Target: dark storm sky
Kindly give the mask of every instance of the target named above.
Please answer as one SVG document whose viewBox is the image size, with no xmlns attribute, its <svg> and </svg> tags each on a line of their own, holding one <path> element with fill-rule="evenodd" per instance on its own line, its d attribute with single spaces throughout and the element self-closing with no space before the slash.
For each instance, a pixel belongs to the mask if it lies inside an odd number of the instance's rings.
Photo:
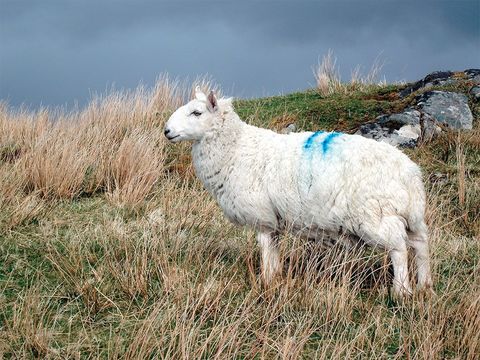
<svg viewBox="0 0 480 360">
<path fill-rule="evenodd" d="M 134 88 L 140 83 L 151 85 L 160 74 L 167 73 L 173 77 L 194 79 L 197 75 L 208 74 L 221 85 L 227 95 L 246 97 L 279 94 L 312 87 L 314 83 L 312 68 L 329 49 L 333 49 L 344 81 L 349 78 L 351 69 L 360 64 L 366 72 L 377 56 L 385 62 L 383 72 L 387 81 L 415 80 L 434 70 L 461 70 L 480 66 L 480 0 L 430 1 L 200 1 L 193 2 L 129 1 L 48 1 L 0 0 L 0 97 L 15 107 L 23 103 L 35 107 L 41 105 L 71 105 L 76 101 L 84 105 L 91 93 L 102 92 L 113 85 L 117 88 Z"/>
</svg>

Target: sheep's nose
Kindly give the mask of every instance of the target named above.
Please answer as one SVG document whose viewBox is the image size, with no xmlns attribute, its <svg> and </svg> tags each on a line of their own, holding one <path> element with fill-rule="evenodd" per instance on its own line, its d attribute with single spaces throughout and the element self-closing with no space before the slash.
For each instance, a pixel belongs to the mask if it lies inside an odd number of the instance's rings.
<svg viewBox="0 0 480 360">
<path fill-rule="evenodd" d="M 169 129 L 165 129 L 164 131 L 164 135 L 167 136 L 167 134 L 171 131 Z"/>
</svg>

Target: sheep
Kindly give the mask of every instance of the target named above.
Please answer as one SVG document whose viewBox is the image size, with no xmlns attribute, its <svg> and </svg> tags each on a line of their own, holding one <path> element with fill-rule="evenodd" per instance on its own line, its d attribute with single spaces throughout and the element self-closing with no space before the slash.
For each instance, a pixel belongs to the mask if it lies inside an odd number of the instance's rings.
<svg viewBox="0 0 480 360">
<path fill-rule="evenodd" d="M 165 125 L 164 133 L 170 142 L 192 141 L 192 158 L 196 174 L 210 194 L 215 198 L 227 218 L 235 224 L 251 226 L 256 230 L 262 258 L 261 275 L 267 285 L 281 270 L 277 241 L 279 232 L 289 230 L 306 238 L 315 238 L 325 234 L 346 234 L 371 246 L 388 251 L 394 270 L 393 292 L 400 297 L 412 294 L 408 271 L 407 247 L 414 248 L 417 271 L 417 290 L 431 289 L 432 283 L 430 268 L 427 229 L 424 219 L 426 198 L 420 168 L 402 152 L 391 145 L 362 137 L 338 132 L 303 132 L 283 134 L 250 125 L 242 121 L 234 110 L 231 99 L 217 99 L 212 91 L 208 96 L 197 88 L 194 99 L 174 112 Z"/>
</svg>

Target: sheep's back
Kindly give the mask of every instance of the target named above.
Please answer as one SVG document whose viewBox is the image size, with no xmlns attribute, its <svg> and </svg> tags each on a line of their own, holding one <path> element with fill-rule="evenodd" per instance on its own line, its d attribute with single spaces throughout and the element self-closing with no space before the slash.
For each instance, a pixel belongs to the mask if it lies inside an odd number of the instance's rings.
<svg viewBox="0 0 480 360">
<path fill-rule="evenodd" d="M 301 133 L 289 135 L 280 140 L 280 149 L 269 164 L 267 191 L 278 216 L 288 223 L 294 223 L 299 227 L 313 227 L 336 231 L 341 226 L 355 228 L 359 222 L 369 218 L 373 220 L 392 213 L 408 218 L 412 202 L 422 198 L 423 186 L 418 166 L 399 150 L 387 144 L 377 142 L 357 136 L 338 133 Z"/>
</svg>

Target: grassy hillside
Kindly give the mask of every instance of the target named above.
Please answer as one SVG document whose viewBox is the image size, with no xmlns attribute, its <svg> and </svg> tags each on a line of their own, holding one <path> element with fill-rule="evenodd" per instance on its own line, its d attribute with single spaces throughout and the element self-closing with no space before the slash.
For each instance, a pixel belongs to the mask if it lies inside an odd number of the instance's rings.
<svg viewBox="0 0 480 360">
<path fill-rule="evenodd" d="M 364 248 L 349 254 L 336 247 L 325 252 L 288 235 L 280 242 L 285 265 L 283 278 L 270 289 L 264 289 L 258 279 L 259 255 L 253 231 L 232 226 L 195 178 L 191 165 L 188 144 L 169 145 L 163 137 L 163 124 L 186 92 L 163 78 L 153 90 L 139 89 L 131 93 L 115 93 L 94 101 L 83 111 L 68 113 L 42 110 L 38 112 L 14 111 L 3 105 L 0 109 L 0 358 L 116 358 L 133 359 L 156 358 L 390 358 L 473 358 L 480 353 L 480 106 L 472 103 L 475 118 L 474 131 L 462 133 L 447 132 L 433 142 L 405 151 L 423 167 L 428 197 L 427 220 L 430 230 L 435 296 L 416 295 L 400 304 L 387 293 L 392 281 L 387 256 Z M 236 110 L 248 122 L 277 130 L 294 121 L 303 130 L 327 129 L 354 132 L 357 126 L 383 113 L 397 112 L 410 104 L 415 94 L 401 101 L 396 95 L 400 85 L 347 88 L 325 96 L 314 90 L 277 97 L 236 101 Z M 465 92 L 461 84 L 447 89 Z"/>
</svg>

